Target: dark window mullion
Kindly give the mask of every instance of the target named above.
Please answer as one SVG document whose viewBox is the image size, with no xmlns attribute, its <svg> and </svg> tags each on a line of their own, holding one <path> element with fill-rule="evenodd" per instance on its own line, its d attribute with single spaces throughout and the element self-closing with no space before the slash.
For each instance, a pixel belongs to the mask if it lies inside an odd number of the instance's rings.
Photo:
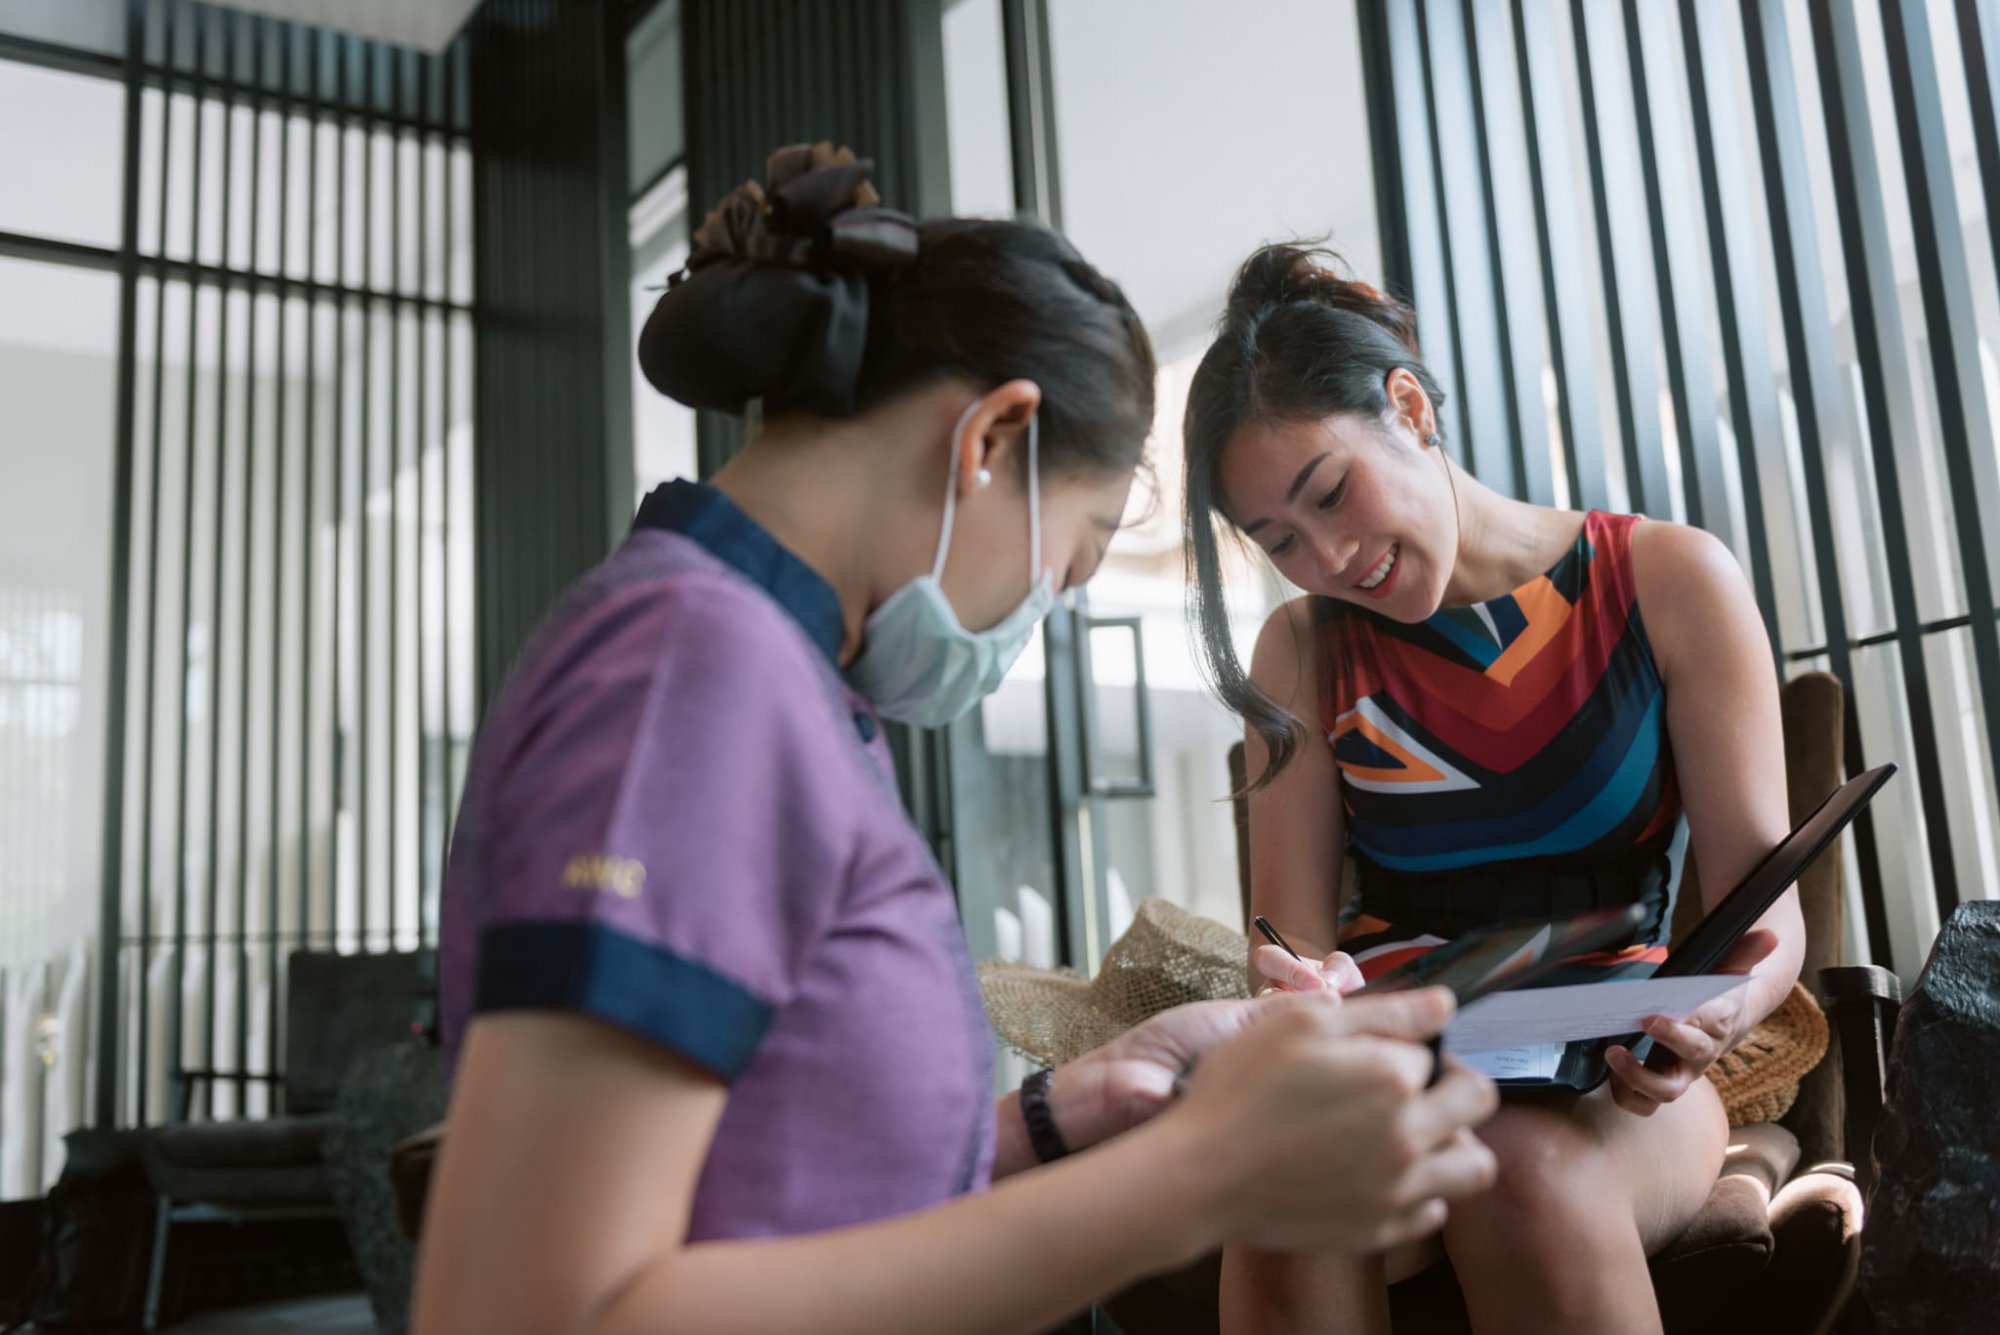
<svg viewBox="0 0 2000 1335">
<path fill-rule="evenodd" d="M 248 271 L 217 265 L 208 265 L 151 255 L 140 255 L 138 262 L 144 271 L 164 278 L 204 282 L 226 290 L 245 289 L 255 293 L 285 297 L 333 297 L 403 310 L 418 309 L 432 312 L 470 314 L 470 307 L 462 303 L 428 299 L 409 293 L 401 293 L 369 285 L 326 284 L 260 271 Z M 46 247 L 62 261 L 91 267 L 108 268 L 117 252 L 23 236 L 20 241 Z M 0 241 L 12 235 L 0 233 Z"/>
<path fill-rule="evenodd" d="M 285 981 L 276 944 L 280 930 L 283 832 L 283 683 L 286 657 L 275 648 L 285 642 L 285 511 L 289 487 L 289 329 L 292 315 L 290 299 L 282 296 L 277 301 L 277 327 L 274 354 L 276 367 L 271 437 L 275 444 L 272 527 L 269 563 L 272 652 L 268 702 L 269 762 L 269 814 L 265 872 L 266 884 L 267 988 L 265 1071 L 281 1072 L 282 994 Z M 279 140 L 276 265 L 280 274 L 289 272 L 293 115 L 281 104 L 276 113 Z M 273 24 L 279 40 L 278 77 L 285 88 L 292 88 L 294 31 L 290 24 Z M 280 1101 L 272 1097 L 268 1108 L 275 1115 Z"/>
<path fill-rule="evenodd" d="M 314 717 L 314 633 L 318 612 L 315 556 L 320 542 L 317 506 L 318 331 L 320 304 L 316 292 L 307 289 L 304 334 L 304 382 L 302 464 L 302 583 L 300 738 L 299 794 L 298 798 L 297 941 L 302 946 L 310 933 L 313 854 L 317 814 L 313 803 Z M 317 273 L 321 120 L 315 113 L 303 117 L 307 132 L 306 205 L 309 220 L 303 272 L 310 277 Z M 304 29 L 302 38 L 310 70 L 309 85 L 316 101 L 321 84 L 323 44 L 319 30 Z M 337 790 L 330 789 L 327 810 L 330 846 L 333 814 L 337 808 Z"/>
<path fill-rule="evenodd" d="M 336 298 L 370 302 L 407 311 L 414 310 L 443 315 L 470 315 L 471 307 L 465 303 L 369 288 L 323 283 L 261 271 L 249 271 L 142 252 L 136 259 L 142 276 L 165 282 L 178 282 L 211 286 L 223 291 L 241 290 L 288 299 Z M 115 273 L 120 265 L 120 250 L 0 229 L 0 256 Z"/>
<path fill-rule="evenodd" d="M 341 814 L 347 807 L 349 782 L 356 764 L 354 743 L 345 730 L 343 656 L 348 638 L 346 586 L 351 583 L 350 545 L 343 531 L 347 523 L 347 383 L 346 354 L 349 298 L 346 294 L 348 216 L 348 167 L 347 116 L 337 112 L 333 117 L 335 220 L 334 272 L 338 293 L 333 302 L 332 458 L 331 463 L 332 514 L 330 530 L 332 620 L 328 646 L 331 669 L 329 708 L 331 759 L 331 798 L 329 810 L 329 873 L 325 911 L 329 939 L 339 940 L 342 836 Z M 347 101 L 347 58 L 351 40 L 337 36 L 333 40 L 333 75 L 337 98 Z"/>
<path fill-rule="evenodd" d="M 441 894 L 455 819 L 458 789 L 454 733 L 452 591 L 452 518 L 455 494 L 451 432 L 456 409 L 453 374 L 453 341 L 456 334 L 450 316 L 440 318 L 440 546 L 442 554 L 442 579 L 440 599 L 443 753 L 444 785 L 443 824 L 438 855 L 438 880 Z M 439 289 L 443 297 L 452 297 L 455 177 L 452 146 L 448 141 L 444 148 L 440 229 L 445 242 L 441 250 L 442 273 Z M 448 110 L 454 103 L 456 53 L 463 47 L 463 38 L 442 58 L 439 76 L 441 99 Z"/>
<path fill-rule="evenodd" d="M 1023 213 L 1059 229 L 1061 216 L 1059 165 L 1052 116 L 1053 107 L 1046 0 L 1001 0 L 1010 116 L 1010 136 L 1016 206 Z"/>
<path fill-rule="evenodd" d="M 238 587 L 239 647 L 237 769 L 236 928 L 238 935 L 235 1024 L 234 1069 L 238 1073 L 236 1113 L 244 1114 L 248 1091 L 249 953 L 241 938 L 248 930 L 250 875 L 250 744 L 254 638 L 251 634 L 258 438 L 256 409 L 258 296 L 253 290 L 245 295 L 245 358 L 243 366 L 243 468 L 240 486 L 239 576 Z M 262 114 L 254 106 L 250 112 L 247 267 L 255 267 L 259 237 L 261 192 Z M 262 83 L 262 17 L 248 14 L 230 24 L 232 52 L 236 46 L 240 23 L 250 24 L 252 85 Z M 275 655 L 271 665 L 275 679 Z"/>
<path fill-rule="evenodd" d="M 371 628 L 374 594 L 372 583 L 373 476 L 374 472 L 373 349 L 374 301 L 363 299 L 359 321 L 358 450 L 358 497 L 355 518 L 358 572 L 355 587 L 358 650 L 356 674 L 357 717 L 353 747 L 358 786 L 356 813 L 356 941 L 363 952 L 369 947 L 370 902 L 377 860 L 372 840 L 373 812 L 370 789 L 375 753 L 370 729 L 371 695 L 375 680 L 371 650 Z M 373 238 L 375 215 L 374 132 L 365 119 L 360 126 L 362 191 L 360 268 L 365 288 L 375 287 Z M 373 90 L 373 46 L 357 42 L 360 84 L 365 96 Z"/>
<path fill-rule="evenodd" d="M 436 904 L 436 887 L 431 884 L 431 808 L 433 772 L 427 703 L 429 687 L 427 644 L 431 624 L 428 598 L 429 570 L 427 458 L 430 452 L 427 354 L 432 319 L 420 311 L 415 322 L 415 366 L 416 610 L 415 665 L 417 724 L 417 936 L 419 948 L 429 945 L 431 916 Z M 432 146 L 428 136 L 419 136 L 416 145 L 415 256 L 414 290 L 421 294 L 428 294 L 429 184 Z M 413 72 L 415 102 L 419 115 L 430 115 L 430 59 L 418 57 Z"/>
<path fill-rule="evenodd" d="M 402 359 L 402 313 L 392 305 L 387 312 L 388 331 L 386 441 L 387 455 L 387 584 L 386 739 L 387 777 L 385 945 L 392 951 L 399 945 L 402 859 L 400 855 L 400 811 L 402 743 L 401 718 L 401 662 L 402 570 L 401 565 Z M 402 134 L 397 130 L 385 137 L 389 171 L 388 281 L 382 285 L 391 291 L 402 291 Z M 402 51 L 384 51 L 389 98 L 393 110 L 400 113 Z"/>
<path fill-rule="evenodd" d="M 136 445 L 137 397 L 139 188 L 143 105 L 140 77 L 146 30 L 143 4 L 128 4 L 125 30 L 121 245 L 117 385 L 112 492 L 110 499 L 111 571 L 108 622 L 104 808 L 102 812 L 98 944 L 100 1003 L 96 1038 L 100 1075 L 94 1115 L 101 1128 L 118 1123 L 117 1059 L 123 1010 L 116 1004 L 122 964 L 126 768 L 123 753 L 126 735 L 131 569 L 131 537 Z"/>
<path fill-rule="evenodd" d="M 210 1070 L 220 1069 L 216 1049 L 218 919 L 220 900 L 221 707 L 226 489 L 228 453 L 229 359 L 229 291 L 218 289 L 215 450 L 211 511 L 210 588 L 206 642 L 209 683 L 208 715 L 207 850 L 203 870 L 206 891 L 203 1066 Z M 234 104 L 226 89 L 234 79 L 235 57 L 231 10 L 213 12 L 223 46 L 222 144 L 220 153 L 221 205 L 218 254 L 225 268 L 229 260 L 232 217 L 229 198 L 234 152 Z M 205 1115 L 213 1116 L 214 1084 L 205 1085 Z"/>
<path fill-rule="evenodd" d="M 162 543 L 160 531 L 164 427 L 164 385 L 166 377 L 166 315 L 168 283 L 156 280 L 155 322 L 152 336 L 153 368 L 148 525 L 146 642 L 143 671 L 145 709 L 140 763 L 141 775 L 139 866 L 139 943 L 136 977 L 136 1121 L 140 1126 L 150 1123 L 151 1023 L 150 970 L 152 950 L 154 894 L 155 758 L 159 704 L 157 673 L 159 638 L 158 614 Z M 168 231 L 171 193 L 173 99 L 162 95 L 159 158 L 158 237 L 163 249 Z M 176 4 L 163 5 L 163 49 L 172 56 Z"/>
<path fill-rule="evenodd" d="M 1918 637 L 1929 637 L 1940 632 L 1969 628 L 1975 619 L 1972 615 L 1960 615 L 1922 623 L 1915 629 Z M 1850 648 L 1859 649 L 1894 643 L 1904 632 L 1899 629 L 1855 638 L 1849 642 Z M 1828 651 L 1824 644 L 1791 652 L 1787 657 L 1790 661 L 1802 661 L 1825 655 Z M 2000 609 L 1996 609 L 1993 617 L 2000 623 Z"/>
<path fill-rule="evenodd" d="M 192 690 L 193 661 L 191 644 L 193 624 L 194 504 L 198 452 L 199 282 L 188 283 L 187 370 L 184 392 L 184 466 L 182 478 L 181 567 L 178 701 L 180 720 L 177 739 L 178 776 L 175 823 L 176 860 L 172 1006 L 169 1026 L 170 1070 L 177 1071 L 186 1065 L 186 964 L 189 940 L 187 926 L 189 891 L 189 795 L 192 785 L 189 761 L 193 731 Z M 189 202 L 189 254 L 198 254 L 200 245 L 205 95 L 203 80 L 207 31 L 206 10 L 189 10 L 192 33 L 192 67 L 196 73 L 190 99 L 192 127 Z"/>
</svg>

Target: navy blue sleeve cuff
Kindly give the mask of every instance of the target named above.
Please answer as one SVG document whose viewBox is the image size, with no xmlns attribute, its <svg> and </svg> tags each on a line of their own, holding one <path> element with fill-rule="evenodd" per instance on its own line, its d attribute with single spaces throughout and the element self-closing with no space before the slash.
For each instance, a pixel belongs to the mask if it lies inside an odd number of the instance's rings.
<svg viewBox="0 0 2000 1335">
<path fill-rule="evenodd" d="M 515 921 L 490 927 L 481 935 L 473 1009 L 476 1013 L 513 1010 L 579 1011 L 640 1035 L 728 1080 L 734 1080 L 748 1064 L 772 1019 L 772 1006 L 746 988 L 699 962 L 591 921 Z"/>
</svg>

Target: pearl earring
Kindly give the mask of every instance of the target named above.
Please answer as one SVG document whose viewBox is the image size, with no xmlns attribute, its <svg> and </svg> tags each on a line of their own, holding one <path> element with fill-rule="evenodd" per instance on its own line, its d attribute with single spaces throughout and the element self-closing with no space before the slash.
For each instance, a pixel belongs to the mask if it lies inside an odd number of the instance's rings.
<svg viewBox="0 0 2000 1335">
<path fill-rule="evenodd" d="M 989 469 L 982 467 L 976 471 L 975 480 L 976 485 L 982 488 L 990 485 L 993 479 Z"/>
</svg>

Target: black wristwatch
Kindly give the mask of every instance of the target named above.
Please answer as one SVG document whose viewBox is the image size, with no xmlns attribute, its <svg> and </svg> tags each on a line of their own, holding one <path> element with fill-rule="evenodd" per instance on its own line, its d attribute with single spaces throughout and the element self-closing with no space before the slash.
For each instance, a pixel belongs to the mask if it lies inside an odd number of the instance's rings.
<svg viewBox="0 0 2000 1335">
<path fill-rule="evenodd" d="M 1048 1099 L 1048 1093 L 1054 1069 L 1045 1067 L 1030 1074 L 1023 1081 L 1020 1092 L 1020 1105 L 1032 1148 L 1040 1162 L 1049 1163 L 1068 1155 L 1070 1150 L 1056 1125 Z"/>
</svg>

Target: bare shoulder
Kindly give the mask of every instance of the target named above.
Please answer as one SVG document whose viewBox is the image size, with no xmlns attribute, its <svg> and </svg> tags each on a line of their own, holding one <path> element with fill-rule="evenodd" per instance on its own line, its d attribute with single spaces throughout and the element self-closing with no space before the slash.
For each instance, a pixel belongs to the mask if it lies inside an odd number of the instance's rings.
<svg viewBox="0 0 2000 1335">
<path fill-rule="evenodd" d="M 1731 549 L 1709 531 L 1687 525 L 1657 520 L 1641 520 L 1634 528 L 1631 543 L 1634 578 L 1640 598 L 1650 613 L 1656 605 L 1706 599 L 1722 593 L 1748 589 L 1741 569 Z"/>
<path fill-rule="evenodd" d="M 1301 683 L 1313 679 L 1315 630 L 1313 605 L 1310 596 L 1301 595 L 1279 605 L 1267 617 L 1258 635 L 1251 664 L 1251 681 L 1274 700 L 1284 704 L 1294 698 Z"/>
<path fill-rule="evenodd" d="M 1256 652 L 1261 656 L 1268 648 L 1282 648 L 1289 653 L 1297 638 L 1308 636 L 1313 627 L 1314 615 L 1312 597 L 1301 595 L 1281 603 L 1268 614 L 1259 634 Z"/>
<path fill-rule="evenodd" d="M 1637 596 L 1658 657 L 1672 658 L 1682 650 L 1715 645 L 1716 637 L 1747 637 L 1763 643 L 1765 632 L 1746 578 L 1732 550 L 1716 536 L 1694 526 L 1644 519 L 1635 526 L 1632 537 L 1632 569 Z"/>
</svg>

